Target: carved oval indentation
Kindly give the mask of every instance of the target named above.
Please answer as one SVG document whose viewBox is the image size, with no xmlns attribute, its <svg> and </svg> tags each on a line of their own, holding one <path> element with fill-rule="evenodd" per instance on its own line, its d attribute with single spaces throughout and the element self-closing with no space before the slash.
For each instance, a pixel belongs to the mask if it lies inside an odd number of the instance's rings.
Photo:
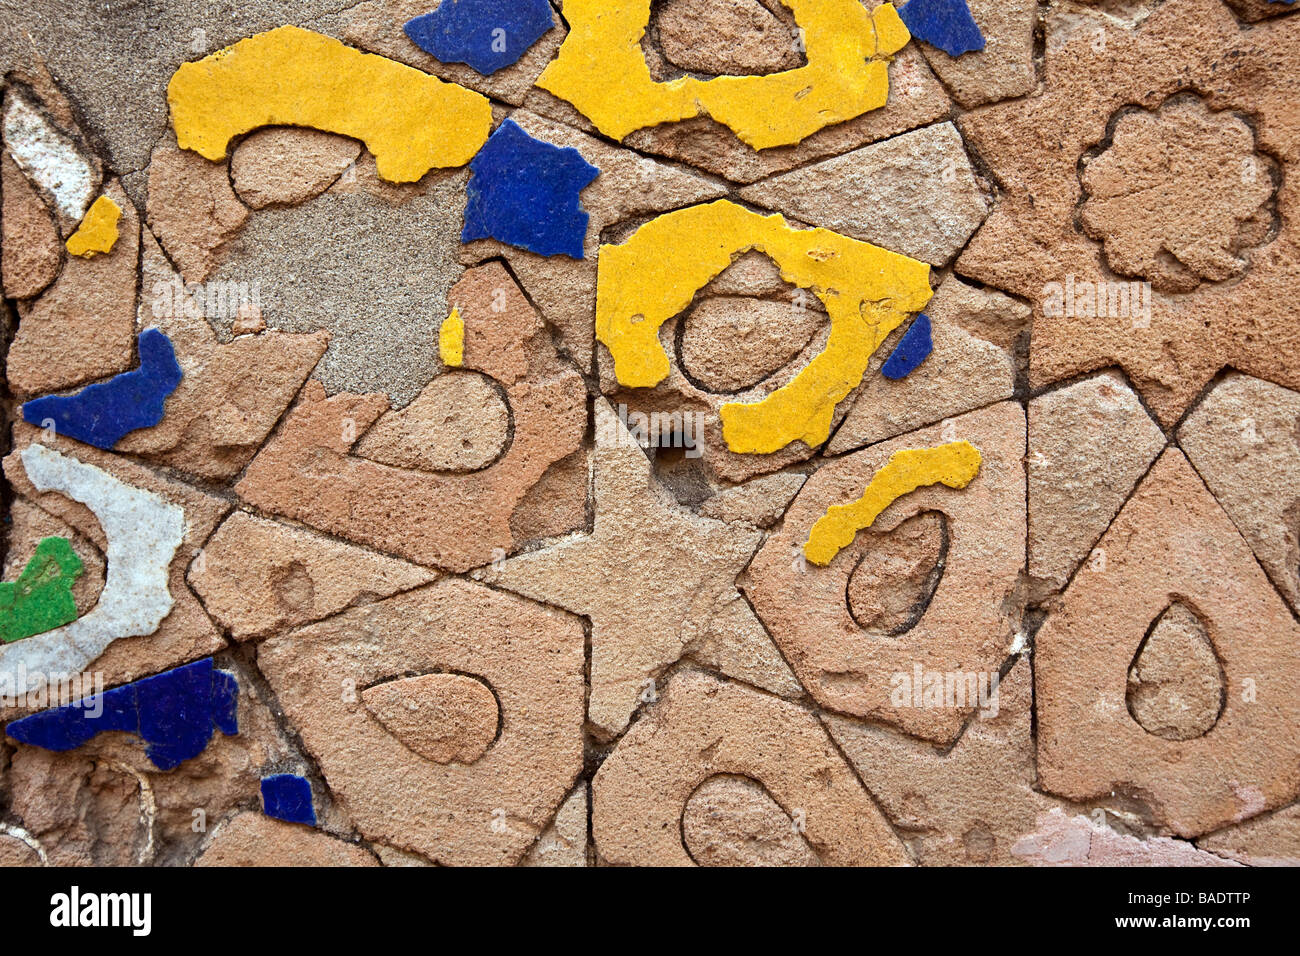
<svg viewBox="0 0 1300 956">
<path fill-rule="evenodd" d="M 717 296 L 703 299 L 684 316 L 681 343 L 681 363 L 686 373 L 702 388 L 713 393 L 730 394 L 752 387 L 788 364 L 801 353 L 828 318 L 825 313 L 809 307 L 800 307 L 801 298 L 792 303 L 736 296 Z"/>
<path fill-rule="evenodd" d="M 464 675 L 435 673 L 389 681 L 366 688 L 360 696 L 365 707 L 386 730 L 414 752 L 434 762 L 472 764 L 486 752 L 496 738 L 499 726 L 499 705 L 490 687 L 479 679 Z"/>
<path fill-rule="evenodd" d="M 947 517 L 938 512 L 925 512 L 907 520 L 892 531 L 870 538 L 868 549 L 848 579 L 847 598 L 850 613 L 859 626 L 874 633 L 895 637 L 912 630 L 925 613 L 942 577 L 948 549 Z"/>
<path fill-rule="evenodd" d="M 654 4 L 650 34 L 657 38 L 666 64 L 654 71 L 658 80 L 668 79 L 679 70 L 702 76 L 735 75 L 765 75 L 797 68 L 807 62 L 795 39 L 792 19 L 786 11 L 784 18 L 779 17 L 757 0 L 733 0 L 721 4 L 713 0 L 668 0 Z M 647 63 L 655 68 L 655 49 L 647 50 Z"/>
<path fill-rule="evenodd" d="M 1128 673 L 1127 704 L 1130 714 L 1149 733 L 1169 740 L 1187 740 L 1202 736 L 1216 724 L 1226 703 L 1226 679 L 1210 640 L 1205 624 L 1193 609 L 1179 601 L 1173 601 L 1154 622 L 1136 652 Z"/>
<path fill-rule="evenodd" d="M 795 822 L 760 783 L 743 776 L 720 774 L 707 778 L 688 798 L 682 817 L 683 840 L 688 853 L 697 864 L 705 866 L 817 866 L 821 862 Z"/>
<path fill-rule="evenodd" d="M 384 464 L 424 471 L 470 472 L 479 470 L 496 461 L 505 449 L 510 429 L 509 407 L 498 386 L 488 377 L 474 371 L 458 370 L 438 375 L 406 408 L 385 414 L 365 435 L 355 448 L 359 455 Z"/>
</svg>

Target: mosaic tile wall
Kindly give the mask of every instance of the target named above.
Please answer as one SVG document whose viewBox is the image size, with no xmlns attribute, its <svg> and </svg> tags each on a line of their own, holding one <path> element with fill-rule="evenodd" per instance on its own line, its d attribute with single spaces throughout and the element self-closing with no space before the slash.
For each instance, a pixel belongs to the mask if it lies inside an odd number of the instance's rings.
<svg viewBox="0 0 1300 956">
<path fill-rule="evenodd" d="M 1300 28 L 1291 0 L 797 0 L 107 0 L 0 0 L 0 230 L 4 301 L 3 578 L 0 593 L 0 863 L 8 865 L 1254 865 L 1300 862 Z"/>
</svg>

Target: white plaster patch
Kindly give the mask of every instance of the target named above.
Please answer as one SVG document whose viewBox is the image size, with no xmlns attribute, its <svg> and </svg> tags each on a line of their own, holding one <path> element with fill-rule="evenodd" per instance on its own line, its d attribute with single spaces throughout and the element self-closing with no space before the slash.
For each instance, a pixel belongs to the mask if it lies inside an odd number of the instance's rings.
<svg viewBox="0 0 1300 956">
<path fill-rule="evenodd" d="M 152 634 L 174 606 L 168 585 L 170 563 L 185 534 L 185 518 L 183 509 L 148 491 L 123 483 L 103 470 L 54 451 L 37 443 L 23 450 L 21 458 L 28 477 L 39 492 L 57 491 L 85 505 L 97 516 L 107 540 L 105 585 L 94 609 L 64 627 L 0 647 L 0 684 L 28 694 L 40 690 L 48 681 L 65 680 L 83 672 L 115 639 Z"/>
<path fill-rule="evenodd" d="M 61 212 L 72 221 L 80 222 L 98 189 L 98 177 L 94 168 L 81 153 L 72 139 L 51 125 L 40 112 L 23 97 L 11 93 L 6 99 L 4 119 L 4 142 L 15 162 L 29 180 L 53 196 Z"/>
</svg>

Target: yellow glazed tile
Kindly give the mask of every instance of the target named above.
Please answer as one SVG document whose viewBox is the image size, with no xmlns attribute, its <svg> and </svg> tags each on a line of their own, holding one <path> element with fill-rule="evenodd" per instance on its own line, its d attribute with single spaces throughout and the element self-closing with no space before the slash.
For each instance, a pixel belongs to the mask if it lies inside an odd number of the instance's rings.
<svg viewBox="0 0 1300 956">
<path fill-rule="evenodd" d="M 882 511 L 899 498 L 924 486 L 940 483 L 956 489 L 964 488 L 978 473 L 981 463 L 980 452 L 967 441 L 957 441 L 933 448 L 902 450 L 894 453 L 889 460 L 873 477 L 861 498 L 849 505 L 833 505 L 813 526 L 803 549 L 807 561 L 820 566 L 828 565 L 841 550 L 852 542 L 857 532 L 869 528 Z"/>
<path fill-rule="evenodd" d="M 453 308 L 449 315 L 440 326 L 439 335 L 439 349 L 441 362 L 448 367 L 461 367 L 463 363 L 464 339 L 464 323 L 457 308 Z"/>
<path fill-rule="evenodd" d="M 113 248 L 119 236 L 118 225 L 122 210 L 115 201 L 106 196 L 100 196 L 91 206 L 77 229 L 67 240 L 66 247 L 70 254 L 88 258 L 100 253 L 109 253 Z"/>
<path fill-rule="evenodd" d="M 570 29 L 557 57 L 538 78 L 536 85 L 572 103 L 605 134 L 620 140 L 636 129 L 690 118 L 705 113 L 726 126 L 752 148 L 761 149 L 796 143 L 825 126 L 848 120 L 884 105 L 888 95 L 888 57 L 899 50 L 910 37 L 891 5 L 885 4 L 871 15 L 859 0 L 783 0 L 803 32 L 807 65 L 771 75 L 715 77 L 704 81 L 690 76 L 663 83 L 653 81 L 640 44 L 650 19 L 650 0 L 567 0 L 563 10 Z"/>
<path fill-rule="evenodd" d="M 720 408 L 724 440 L 737 453 L 772 453 L 799 439 L 813 447 L 827 440 L 836 406 L 861 382 L 872 354 L 908 314 L 920 310 L 931 297 L 928 264 L 824 229 L 794 229 L 778 214 L 761 216 L 725 199 L 665 214 L 641 227 L 625 244 L 600 249 L 595 336 L 609 348 L 620 385 L 651 388 L 668 376 L 671 362 L 657 334 L 663 323 L 689 306 L 695 293 L 730 265 L 734 257 L 756 248 L 776 262 L 785 281 L 814 292 L 829 312 L 831 328 L 826 347 L 789 383 L 754 404 L 729 403 Z"/>
<path fill-rule="evenodd" d="M 393 182 L 415 182 L 432 168 L 464 166 L 487 140 L 491 125 L 491 106 L 486 97 L 381 56 L 363 53 L 321 34 L 289 25 L 248 38 L 198 61 L 181 65 L 168 85 L 168 98 L 179 145 L 215 162 L 224 158 L 231 139 L 264 125 L 304 126 L 361 139 L 375 157 L 379 176 Z"/>
</svg>

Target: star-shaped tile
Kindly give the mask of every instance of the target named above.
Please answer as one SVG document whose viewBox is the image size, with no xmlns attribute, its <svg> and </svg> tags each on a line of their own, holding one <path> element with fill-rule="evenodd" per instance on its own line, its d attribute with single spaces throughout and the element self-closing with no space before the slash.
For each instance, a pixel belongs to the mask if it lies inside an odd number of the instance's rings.
<svg viewBox="0 0 1300 956">
<path fill-rule="evenodd" d="M 1170 0 L 1134 29 L 1088 13 L 1048 17 L 1045 92 L 971 112 L 959 122 L 968 143 L 990 167 L 1002 188 L 998 205 L 957 263 L 958 273 L 1025 297 L 1035 304 L 1029 383 L 1036 388 L 1106 366 L 1121 364 L 1166 428 L 1175 423 L 1218 371 L 1227 365 L 1292 388 L 1300 386 L 1300 234 L 1300 125 L 1295 108 L 1300 62 L 1300 20 L 1286 17 L 1244 32 L 1229 10 L 1214 0 Z M 1150 280 L 1149 307 L 1132 308 L 1132 284 Z"/>
<path fill-rule="evenodd" d="M 654 699 L 656 675 L 679 658 L 688 644 L 705 633 L 713 614 L 739 598 L 735 581 L 760 541 L 761 533 L 745 523 L 730 524 L 694 515 L 678 504 L 652 477 L 650 461 L 608 403 L 599 400 L 596 407 L 596 446 L 593 456 L 595 519 L 591 533 L 572 535 L 544 549 L 512 558 L 498 568 L 475 572 L 480 579 L 592 619 L 591 691 L 587 718 L 610 735 L 619 735 L 640 703 Z"/>
</svg>

